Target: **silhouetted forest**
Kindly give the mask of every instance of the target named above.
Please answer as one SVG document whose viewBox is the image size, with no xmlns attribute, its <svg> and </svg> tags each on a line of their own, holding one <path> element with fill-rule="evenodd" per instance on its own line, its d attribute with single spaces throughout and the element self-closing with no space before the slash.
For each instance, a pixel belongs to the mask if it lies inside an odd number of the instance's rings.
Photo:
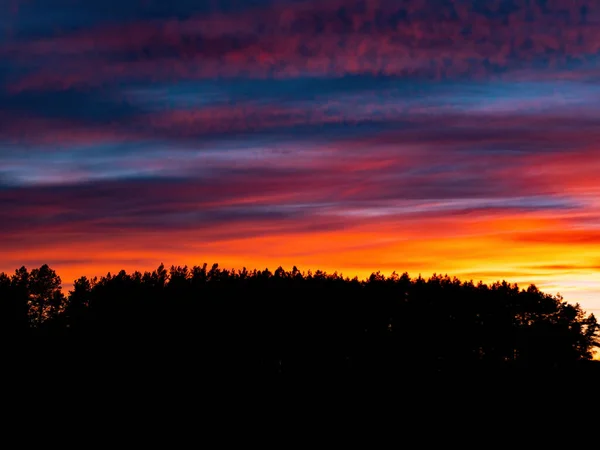
<svg viewBox="0 0 600 450">
<path fill-rule="evenodd" d="M 571 305 L 560 297 L 546 294 L 531 286 L 524 290 L 511 283 L 478 284 L 444 276 L 410 278 L 409 274 L 385 276 L 377 271 L 366 280 L 350 279 L 334 273 L 275 270 L 227 270 L 205 264 L 201 267 L 159 267 L 152 272 L 116 273 L 93 279 L 79 278 L 68 295 L 62 294 L 60 277 L 47 265 L 29 271 L 23 266 L 11 275 L 0 273 L 0 326 L 5 357 L 20 358 L 40 367 L 65 365 L 72 369 L 103 371 L 165 371 L 185 377 L 238 374 L 323 376 L 347 374 L 389 376 L 453 375 L 493 370 L 509 373 L 598 369 L 591 360 L 594 347 L 598 346 L 598 324 L 593 314 L 586 315 L 579 305 Z"/>
</svg>

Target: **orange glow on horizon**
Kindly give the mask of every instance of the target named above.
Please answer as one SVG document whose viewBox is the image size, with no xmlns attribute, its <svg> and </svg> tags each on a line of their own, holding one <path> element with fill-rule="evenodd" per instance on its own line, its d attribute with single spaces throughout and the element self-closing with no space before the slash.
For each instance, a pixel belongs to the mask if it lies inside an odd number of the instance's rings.
<svg viewBox="0 0 600 450">
<path fill-rule="evenodd" d="M 378 270 L 385 274 L 408 272 L 413 277 L 420 275 L 427 277 L 434 273 L 456 276 L 465 281 L 469 280 L 491 283 L 502 279 L 517 283 L 524 288 L 533 283 L 549 294 L 562 294 L 569 303 L 579 302 L 588 313 L 600 314 L 600 246 L 589 245 L 589 240 L 599 239 L 595 231 L 561 229 L 564 223 L 562 218 L 548 218 L 536 213 L 513 215 L 490 214 L 486 216 L 476 215 L 461 215 L 413 220 L 383 217 L 376 223 L 358 219 L 344 230 L 298 233 L 273 226 L 271 230 L 262 228 L 263 234 L 250 237 L 222 237 L 236 235 L 235 230 L 220 227 L 218 236 L 190 231 L 155 233 L 144 232 L 126 233 L 85 242 L 86 235 L 65 235 L 58 253 L 52 243 L 4 255 L 1 270 L 10 273 L 25 262 L 31 267 L 49 263 L 62 277 L 64 287 L 69 289 L 75 279 L 83 275 L 91 277 L 120 271 L 153 270 L 162 262 L 166 265 L 197 265 L 218 263 L 222 268 L 275 269 L 279 266 L 290 269 L 295 265 L 302 271 L 322 269 L 330 273 L 335 271 L 351 278 L 357 276 L 363 279 Z"/>
</svg>

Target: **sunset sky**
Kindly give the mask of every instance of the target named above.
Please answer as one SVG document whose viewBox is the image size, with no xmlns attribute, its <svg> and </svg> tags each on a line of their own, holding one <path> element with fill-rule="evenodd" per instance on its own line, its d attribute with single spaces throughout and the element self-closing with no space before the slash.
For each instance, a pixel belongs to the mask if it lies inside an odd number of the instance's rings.
<svg viewBox="0 0 600 450">
<path fill-rule="evenodd" d="M 80 275 L 102 275 L 120 270 L 153 270 L 160 263 L 191 266 L 217 262 L 224 268 L 317 269 L 364 277 L 376 270 L 429 276 L 435 272 L 486 283 L 504 279 L 526 287 L 530 282 L 600 316 L 600 2 L 580 0 L 172 0 L 0 0 L 0 270 L 11 273 L 22 265 L 31 268 L 47 263 L 60 274 L 67 288 Z"/>
</svg>

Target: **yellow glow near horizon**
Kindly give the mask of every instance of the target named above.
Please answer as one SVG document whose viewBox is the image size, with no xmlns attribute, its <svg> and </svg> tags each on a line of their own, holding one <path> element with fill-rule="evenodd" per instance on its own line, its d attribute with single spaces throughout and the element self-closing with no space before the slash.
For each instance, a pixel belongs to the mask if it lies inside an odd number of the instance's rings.
<svg viewBox="0 0 600 450">
<path fill-rule="evenodd" d="M 342 273 L 346 276 L 364 278 L 378 270 L 385 274 L 408 272 L 413 278 L 421 274 L 426 278 L 434 273 L 456 276 L 464 280 L 482 281 L 488 283 L 504 279 L 524 287 L 534 283 L 542 290 L 553 295 L 560 292 L 569 303 L 579 302 L 585 310 L 600 315 L 600 272 L 597 265 L 600 260 L 600 246 L 588 245 L 591 234 L 573 230 L 557 231 L 561 220 L 549 219 L 532 214 L 527 217 L 454 217 L 401 222 L 383 219 L 376 224 L 358 222 L 346 231 L 329 231 L 310 233 L 278 233 L 277 228 L 258 237 L 213 239 L 190 232 L 180 232 L 170 236 L 158 233 L 137 233 L 92 240 L 82 245 L 79 239 L 63 242 L 59 253 L 50 245 L 11 254 L 4 258 L 2 270 L 10 273 L 20 266 L 22 259 L 38 264 L 49 263 L 61 276 L 66 288 L 79 276 L 99 276 L 119 271 L 152 270 L 162 262 L 166 265 L 197 265 L 217 263 L 224 268 L 275 269 L 280 265 L 289 270 L 295 265 L 302 270 L 321 270 Z"/>
</svg>

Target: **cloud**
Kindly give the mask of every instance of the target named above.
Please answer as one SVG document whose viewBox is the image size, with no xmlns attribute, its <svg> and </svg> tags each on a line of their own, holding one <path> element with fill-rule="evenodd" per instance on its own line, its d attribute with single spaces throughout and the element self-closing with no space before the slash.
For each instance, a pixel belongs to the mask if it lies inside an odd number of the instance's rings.
<svg viewBox="0 0 600 450">
<path fill-rule="evenodd" d="M 27 68 L 32 58 L 47 62 L 11 83 L 12 90 L 81 88 L 136 80 L 169 81 L 223 77 L 285 78 L 303 76 L 337 77 L 352 74 L 422 77 L 431 79 L 492 76 L 508 71 L 541 68 L 558 71 L 584 64 L 600 50 L 596 23 L 598 10 L 592 1 L 559 1 L 541 4 L 522 1 L 510 2 L 491 0 L 485 8 L 479 1 L 449 2 L 414 0 L 400 3 L 386 0 L 373 2 L 337 0 L 329 2 L 303 1 L 260 4 L 250 9 L 226 12 L 215 10 L 195 11 L 190 8 L 187 14 L 171 17 L 158 15 L 141 21 L 104 22 L 76 31 L 34 39 L 18 40 L 5 48 L 2 54 Z"/>
<path fill-rule="evenodd" d="M 261 82 L 253 93 L 240 97 L 225 84 L 220 98 L 202 101 L 203 91 L 195 92 L 188 87 L 186 101 L 179 93 L 148 89 L 119 94 L 114 91 L 25 94 L 5 97 L 4 110 L 0 109 L 0 139 L 14 144 L 41 144 L 80 145 L 106 142 L 158 140 L 203 146 L 218 141 L 246 140 L 260 136 L 283 141 L 291 139 L 314 140 L 377 136 L 377 141 L 416 142 L 439 146 L 458 145 L 478 151 L 534 152 L 563 150 L 567 143 L 573 149 L 589 145 L 597 139 L 600 118 L 595 91 L 580 84 L 565 85 L 457 84 L 448 87 L 423 84 L 376 88 L 377 80 L 364 79 L 348 82 L 349 91 L 324 92 L 314 84 L 304 85 L 305 98 L 286 96 L 283 85 L 279 95 L 261 96 L 261 90 L 271 91 Z M 523 100 L 523 91 L 527 92 L 528 100 Z"/>
<path fill-rule="evenodd" d="M 567 264 L 554 264 L 550 265 L 531 266 L 531 268 L 554 272 L 555 271 L 600 271 L 600 265 L 589 265 Z"/>
</svg>

